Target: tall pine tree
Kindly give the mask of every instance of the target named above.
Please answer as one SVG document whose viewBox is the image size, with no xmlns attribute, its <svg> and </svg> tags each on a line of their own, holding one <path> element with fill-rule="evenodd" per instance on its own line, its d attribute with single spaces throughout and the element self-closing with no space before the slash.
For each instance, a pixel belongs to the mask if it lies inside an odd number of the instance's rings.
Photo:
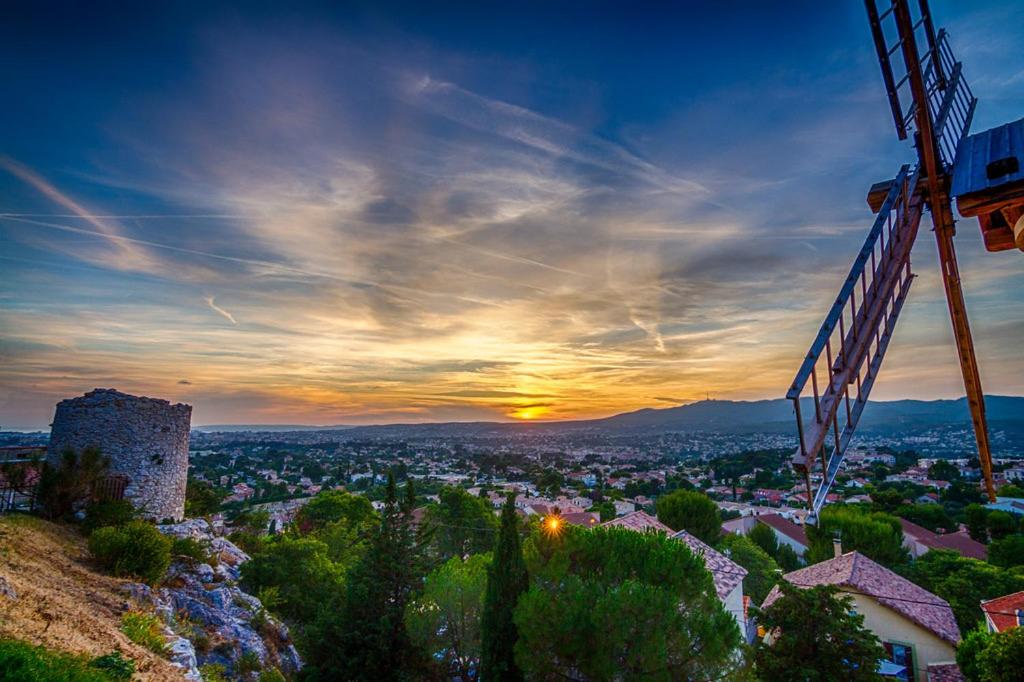
<svg viewBox="0 0 1024 682">
<path fill-rule="evenodd" d="M 316 649 L 321 654 L 312 662 L 316 668 L 316 680 L 399 680 L 429 664 L 409 639 L 404 622 L 405 608 L 420 577 L 420 551 L 411 522 L 412 485 L 406 489 L 406 498 L 399 502 L 394 476 L 389 472 L 385 502 L 380 526 L 364 556 L 350 574 L 343 609 L 332 613 L 326 608 L 312 634 L 321 638 Z"/>
<path fill-rule="evenodd" d="M 510 493 L 503 508 L 499 534 L 492 562 L 488 569 L 487 584 L 482 621 L 481 679 L 485 682 L 521 682 L 523 676 L 514 659 L 514 648 L 518 638 L 518 631 L 513 620 L 513 612 L 519 598 L 528 588 L 528 575 L 520 544 L 514 493 Z"/>
</svg>

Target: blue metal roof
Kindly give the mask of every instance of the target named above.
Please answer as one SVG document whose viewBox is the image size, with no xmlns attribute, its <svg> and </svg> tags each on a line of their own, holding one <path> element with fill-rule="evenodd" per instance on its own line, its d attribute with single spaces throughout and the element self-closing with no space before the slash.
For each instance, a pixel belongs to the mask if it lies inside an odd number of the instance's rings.
<svg viewBox="0 0 1024 682">
<path fill-rule="evenodd" d="M 959 145 L 953 172 L 952 195 L 956 197 L 996 187 L 1024 179 L 1024 117 L 1022 119 L 966 137 Z M 989 163 L 1015 155 L 1019 162 L 1019 169 L 1015 172 L 992 179 L 988 179 L 987 168 Z"/>
</svg>

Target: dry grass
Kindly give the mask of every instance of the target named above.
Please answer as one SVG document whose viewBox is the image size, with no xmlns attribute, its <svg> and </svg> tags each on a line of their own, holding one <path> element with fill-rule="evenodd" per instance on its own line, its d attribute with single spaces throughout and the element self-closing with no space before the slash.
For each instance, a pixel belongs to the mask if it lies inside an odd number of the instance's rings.
<svg viewBox="0 0 1024 682">
<path fill-rule="evenodd" d="M 0 517 L 0 575 L 15 589 L 18 599 L 13 601 L 0 595 L 0 637 L 10 637 L 64 651 L 96 656 L 116 650 L 137 663 L 136 680 L 183 680 L 182 671 L 144 647 L 134 643 L 120 630 L 122 616 L 131 606 L 120 588 L 127 581 L 100 574 L 89 562 L 85 539 L 73 528 L 50 523 L 33 517 L 13 515 Z"/>
</svg>

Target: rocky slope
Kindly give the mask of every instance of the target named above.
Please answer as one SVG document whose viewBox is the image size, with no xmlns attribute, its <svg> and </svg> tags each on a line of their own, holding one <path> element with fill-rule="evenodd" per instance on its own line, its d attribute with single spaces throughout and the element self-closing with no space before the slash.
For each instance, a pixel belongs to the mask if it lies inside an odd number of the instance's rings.
<svg viewBox="0 0 1024 682">
<path fill-rule="evenodd" d="M 201 680 L 200 666 L 211 664 L 223 666 L 229 679 L 256 679 L 254 669 L 275 667 L 288 674 L 302 666 L 285 626 L 266 614 L 259 600 L 237 587 L 240 566 L 249 557 L 225 538 L 214 538 L 206 521 L 192 520 L 159 529 L 175 537 L 192 537 L 209 544 L 213 565 L 175 560 L 163 585 L 155 588 L 102 574 L 91 563 L 84 538 L 73 528 L 23 516 L 0 516 L 0 637 L 16 638 L 60 650 L 97 656 L 116 651 L 136 662 L 138 680 Z M 122 615 L 131 610 L 151 611 L 160 618 L 168 645 L 166 658 L 130 641 L 120 630 Z"/>
</svg>

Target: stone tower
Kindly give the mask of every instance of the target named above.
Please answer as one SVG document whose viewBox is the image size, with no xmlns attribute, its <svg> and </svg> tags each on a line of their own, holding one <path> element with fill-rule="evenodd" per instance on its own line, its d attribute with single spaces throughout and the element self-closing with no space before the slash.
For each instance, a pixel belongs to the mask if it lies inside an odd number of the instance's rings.
<svg viewBox="0 0 1024 682">
<path fill-rule="evenodd" d="M 48 449 L 48 459 L 51 464 L 57 464 L 67 447 L 79 451 L 88 447 L 98 447 L 110 460 L 110 474 L 125 475 L 128 480 L 125 494 L 146 517 L 162 520 L 167 518 L 178 520 L 183 519 L 187 477 L 191 406 L 186 404 L 172 404 L 165 400 L 128 395 L 112 389 L 96 389 L 80 397 L 63 400 L 57 404 Z"/>
</svg>

